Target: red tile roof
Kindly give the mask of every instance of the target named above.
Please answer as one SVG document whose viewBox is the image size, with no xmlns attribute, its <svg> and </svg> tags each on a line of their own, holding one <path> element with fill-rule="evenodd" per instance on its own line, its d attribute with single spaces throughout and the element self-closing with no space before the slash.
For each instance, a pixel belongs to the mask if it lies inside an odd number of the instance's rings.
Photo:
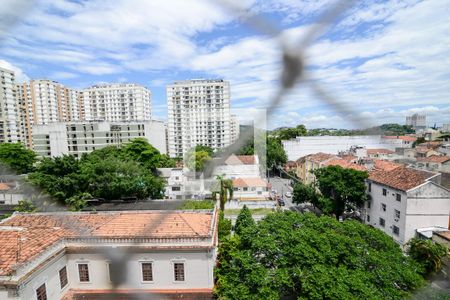
<svg viewBox="0 0 450 300">
<path fill-rule="evenodd" d="M 0 275 L 7 275 L 11 273 L 15 265 L 20 264 L 32 259 L 64 238 L 88 237 L 95 238 L 131 238 L 135 237 L 144 238 L 184 238 L 211 237 L 215 233 L 212 228 L 214 212 L 196 211 L 125 211 L 123 212 L 75 213 L 48 213 L 16 214 L 0 223 L 0 271 Z"/>
<path fill-rule="evenodd" d="M 385 171 L 391 171 L 399 167 L 402 167 L 403 165 L 395 163 L 390 161 L 382 160 L 374 160 L 374 169 Z"/>
<path fill-rule="evenodd" d="M 404 141 L 408 141 L 413 142 L 417 140 L 417 138 L 412 136 L 383 136 L 383 138 L 388 139 L 400 139 Z"/>
<path fill-rule="evenodd" d="M 232 154 L 225 160 L 225 164 L 228 165 L 242 165 L 240 164 L 251 165 L 256 164 L 256 159 L 254 155 L 236 155 Z"/>
<path fill-rule="evenodd" d="M 0 183 L 0 191 L 6 191 L 10 190 L 10 188 L 7 184 L 3 183 Z"/>
<path fill-rule="evenodd" d="M 363 171 L 367 171 L 367 168 L 363 166 L 341 159 L 332 159 L 323 164 L 326 166 L 341 166 L 342 168 L 355 169 L 353 170 Z"/>
<path fill-rule="evenodd" d="M 367 153 L 368 155 L 383 154 L 391 154 L 395 153 L 395 152 L 388 149 L 378 148 L 380 149 L 367 149 Z"/>
<path fill-rule="evenodd" d="M 339 155 L 340 158 L 347 161 L 348 162 L 356 161 L 358 158 L 357 156 L 349 154 L 345 155 Z"/>
<path fill-rule="evenodd" d="M 443 163 L 449 161 L 450 161 L 450 156 L 443 156 L 431 155 L 433 156 L 425 157 L 421 157 L 417 158 L 417 161 L 420 162 L 426 162 Z"/>
<path fill-rule="evenodd" d="M 307 160 L 312 161 L 318 163 L 324 162 L 325 161 L 329 159 L 337 157 L 336 155 L 325 153 L 320 152 L 318 153 L 309 155 L 304 158 Z"/>
<path fill-rule="evenodd" d="M 266 187 L 269 185 L 268 184 L 264 179 L 260 178 L 235 178 L 237 179 L 233 179 L 233 187 Z"/>
<path fill-rule="evenodd" d="M 389 171 L 375 169 L 370 172 L 368 179 L 394 188 L 400 190 L 406 191 L 425 183 L 425 181 L 436 175 L 433 173 L 414 169 L 403 167 L 399 167 Z"/>
</svg>

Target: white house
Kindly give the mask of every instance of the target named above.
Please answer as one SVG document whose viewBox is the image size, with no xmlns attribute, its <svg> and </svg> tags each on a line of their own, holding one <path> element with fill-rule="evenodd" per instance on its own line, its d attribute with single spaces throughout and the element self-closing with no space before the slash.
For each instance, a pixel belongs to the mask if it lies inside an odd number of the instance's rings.
<svg viewBox="0 0 450 300">
<path fill-rule="evenodd" d="M 245 205 L 250 208 L 272 208 L 276 206 L 276 202 L 270 198 L 270 193 L 269 184 L 266 180 L 259 177 L 254 178 L 237 178 L 232 180 L 233 184 L 233 195 L 232 199 L 225 204 L 225 208 L 228 209 L 242 208 Z"/>
<path fill-rule="evenodd" d="M 371 197 L 371 201 L 365 204 L 363 214 L 365 222 L 383 231 L 400 244 L 403 245 L 416 235 L 416 230 L 421 228 L 434 226 L 443 227 L 447 227 L 449 223 L 450 205 L 450 191 L 436 183 L 439 181 L 439 174 L 408 168 L 402 166 L 389 170 L 374 169 L 367 180 L 368 192 Z"/>
<path fill-rule="evenodd" d="M 57 212 L 50 213 L 16 214 L 0 222 L 0 242 L 2 246 L 0 253 L 0 299 L 46 300 L 67 299 L 89 299 L 89 295 L 95 294 L 105 299 L 114 294 L 145 294 L 160 299 L 162 294 L 184 296 L 211 300 L 213 285 L 213 269 L 216 261 L 217 239 L 217 211 L 142 211 L 81 213 Z"/>
<path fill-rule="evenodd" d="M 220 175 L 225 175 L 224 177 L 229 179 L 242 178 L 255 178 L 261 176 L 259 159 L 257 155 L 236 155 L 232 154 L 225 160 L 223 164 L 216 167 L 213 172 L 213 176 Z"/>
</svg>

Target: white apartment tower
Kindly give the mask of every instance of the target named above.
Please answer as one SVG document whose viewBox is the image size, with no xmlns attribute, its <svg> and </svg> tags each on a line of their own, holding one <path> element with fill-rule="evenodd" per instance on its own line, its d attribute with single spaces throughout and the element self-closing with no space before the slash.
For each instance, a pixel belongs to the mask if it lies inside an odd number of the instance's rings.
<svg viewBox="0 0 450 300">
<path fill-rule="evenodd" d="M 7 142 L 20 142 L 20 120 L 18 117 L 18 106 L 15 97 L 15 88 L 14 90 L 15 79 L 14 72 L 10 70 L 6 69 L 0 67 L 0 143 Z"/>
<path fill-rule="evenodd" d="M 406 117 L 406 125 L 410 125 L 411 126 L 415 129 L 425 129 L 427 125 L 426 124 L 426 115 L 423 115 L 415 113 L 415 114 Z"/>
<path fill-rule="evenodd" d="M 82 94 L 85 112 L 85 120 L 100 120 L 118 122 L 151 120 L 151 93 L 149 89 L 137 84 L 130 84 L 118 83 L 116 84 L 110 84 L 96 85 L 83 90 Z"/>
<path fill-rule="evenodd" d="M 218 149 L 229 146 L 232 142 L 231 137 L 230 90 L 229 81 L 219 80 L 193 79 L 195 80 L 176 81 L 172 84 L 167 86 L 168 114 L 168 129 L 169 155 L 172 157 L 181 157 L 191 149 L 197 145 L 203 145 Z"/>
<path fill-rule="evenodd" d="M 236 141 L 239 137 L 240 131 L 240 125 L 239 120 L 236 115 L 231 115 L 230 122 L 231 141 L 232 143 Z"/>
</svg>

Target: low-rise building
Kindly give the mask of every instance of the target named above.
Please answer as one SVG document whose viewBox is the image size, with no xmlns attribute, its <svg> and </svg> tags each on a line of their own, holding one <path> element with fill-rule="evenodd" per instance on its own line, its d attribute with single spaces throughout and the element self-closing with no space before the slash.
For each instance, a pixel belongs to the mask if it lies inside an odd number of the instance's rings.
<svg viewBox="0 0 450 300">
<path fill-rule="evenodd" d="M 129 295 L 144 295 L 158 299 L 165 296 L 175 295 L 183 298 L 189 295 L 195 295 L 202 299 L 212 298 L 212 290 L 214 285 L 213 270 L 216 261 L 217 241 L 217 211 L 206 211 L 145 211 L 81 213 L 58 212 L 50 213 L 15 214 L 0 223 L 0 242 L 2 246 L 0 253 L 0 299 L 28 300 L 33 299 L 45 300 L 74 299 L 90 299 L 94 294 L 102 299 L 108 299 L 114 292 Z"/>
<path fill-rule="evenodd" d="M 396 152 L 388 149 L 381 148 L 377 148 L 379 149 L 367 149 L 367 156 L 370 158 L 384 159 L 388 159 L 392 157 L 395 153 Z"/>
<path fill-rule="evenodd" d="M 374 169 L 367 180 L 368 192 L 371 198 L 370 202 L 366 203 L 362 214 L 366 223 L 382 230 L 400 244 L 403 245 L 415 236 L 417 229 L 426 227 L 437 226 L 444 227 L 448 226 L 450 207 L 450 191 L 438 184 L 439 180 L 439 174 L 409 168 L 401 166 L 388 171 L 378 169 Z"/>
<path fill-rule="evenodd" d="M 165 192 L 165 198 L 170 199 L 183 199 L 183 195 L 185 195 L 185 189 L 184 189 L 186 182 L 185 178 L 183 174 L 183 168 L 158 168 L 158 171 L 161 177 L 165 179 L 166 183 Z"/>
<path fill-rule="evenodd" d="M 228 209 L 242 208 L 245 205 L 250 208 L 272 208 L 276 206 L 276 202 L 270 198 L 270 186 L 268 182 L 264 179 L 259 177 L 255 178 L 237 178 L 232 180 L 233 188 L 233 197 L 225 204 L 225 208 Z"/>
<path fill-rule="evenodd" d="M 13 182 L 3 183 L 5 182 L 0 182 L 0 204 L 13 205 L 17 205 L 20 201 L 24 199 L 25 197 L 24 193 L 15 185 L 17 184 Z"/>
<path fill-rule="evenodd" d="M 314 182 L 315 178 L 314 174 L 312 172 L 317 169 L 323 167 L 325 163 L 329 160 L 338 158 L 338 156 L 331 154 L 319 152 L 319 153 L 307 155 L 297 160 L 297 164 L 296 175 L 303 183 L 308 184 Z"/>
<path fill-rule="evenodd" d="M 418 168 L 431 171 L 439 172 L 443 172 L 450 173 L 450 156 L 443 156 L 431 155 L 433 156 L 425 157 L 418 157 L 415 166 Z"/>
<path fill-rule="evenodd" d="M 213 172 L 213 177 L 218 175 L 220 176 L 224 175 L 224 177 L 229 179 L 240 178 L 251 178 L 260 177 L 261 173 L 259 159 L 257 155 L 236 155 L 232 154 L 225 160 L 223 164 L 216 166 Z"/>
<path fill-rule="evenodd" d="M 166 144 L 166 127 L 163 122 L 152 120 L 153 121 L 131 122 L 91 122 L 55 123 L 44 125 L 39 125 L 33 126 L 33 143 L 34 151 L 39 155 L 43 157 L 48 157 L 61 156 L 65 154 L 72 154 L 77 157 L 81 157 L 82 153 L 89 153 L 94 150 L 113 145 L 119 146 L 135 138 L 145 138 L 157 149 L 162 153 L 166 154 L 167 149 Z"/>
</svg>

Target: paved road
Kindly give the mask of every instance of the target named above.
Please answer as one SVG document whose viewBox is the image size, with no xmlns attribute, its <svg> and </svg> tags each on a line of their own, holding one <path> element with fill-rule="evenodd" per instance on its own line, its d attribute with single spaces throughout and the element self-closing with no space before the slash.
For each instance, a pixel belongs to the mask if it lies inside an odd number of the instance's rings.
<svg viewBox="0 0 450 300">
<path fill-rule="evenodd" d="M 277 190 L 278 195 L 282 196 L 283 201 L 284 199 L 285 205 L 286 203 L 285 208 L 288 209 L 292 207 L 296 207 L 296 205 L 292 203 L 292 197 L 286 197 L 285 194 L 288 191 L 292 193 L 293 189 L 292 188 L 289 184 L 290 180 L 289 179 L 285 179 L 278 177 L 271 177 L 270 176 L 269 181 L 272 185 L 273 189 Z"/>
</svg>

